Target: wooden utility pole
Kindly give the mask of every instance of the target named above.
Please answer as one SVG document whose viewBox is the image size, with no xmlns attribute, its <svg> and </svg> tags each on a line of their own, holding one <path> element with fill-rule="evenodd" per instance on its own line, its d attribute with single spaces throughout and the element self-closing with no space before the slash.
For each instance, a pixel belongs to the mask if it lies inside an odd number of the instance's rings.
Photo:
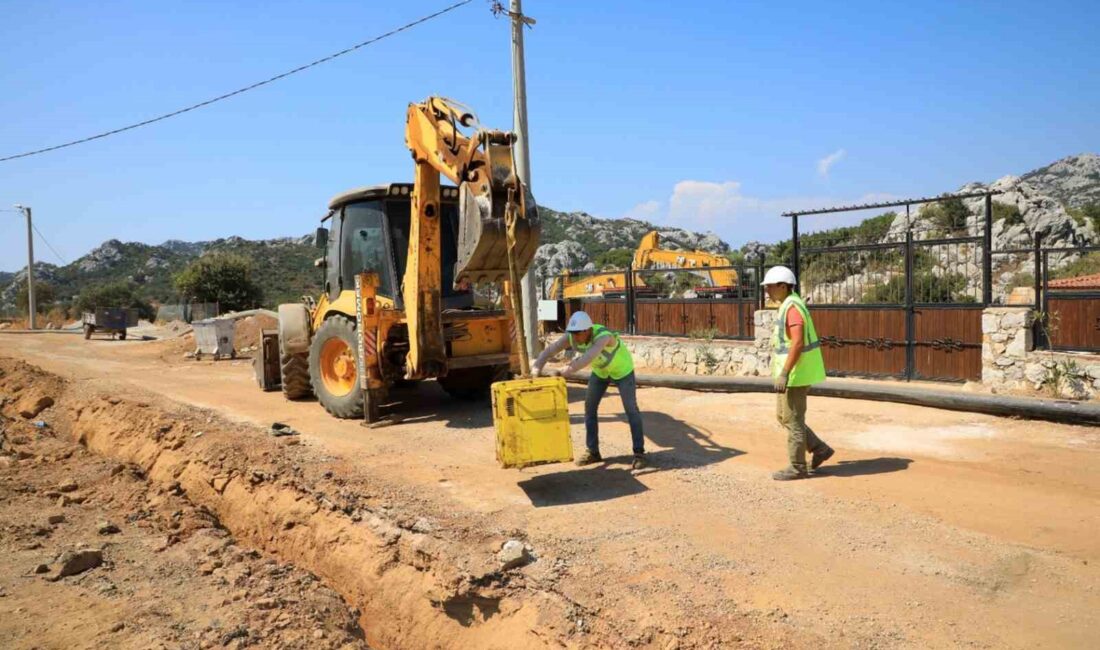
<svg viewBox="0 0 1100 650">
<path fill-rule="evenodd" d="M 514 131 L 517 137 L 515 145 L 517 172 L 522 182 L 531 190 L 531 182 L 527 110 L 523 28 L 527 25 L 533 25 L 536 21 L 523 15 L 522 11 L 521 0 L 511 0 L 508 14 L 511 20 L 513 85 L 514 95 Z M 530 359 L 535 359 L 541 350 L 538 333 L 537 296 L 534 264 L 531 265 L 522 280 L 523 319 L 527 325 L 526 332 L 527 352 Z"/>
</svg>

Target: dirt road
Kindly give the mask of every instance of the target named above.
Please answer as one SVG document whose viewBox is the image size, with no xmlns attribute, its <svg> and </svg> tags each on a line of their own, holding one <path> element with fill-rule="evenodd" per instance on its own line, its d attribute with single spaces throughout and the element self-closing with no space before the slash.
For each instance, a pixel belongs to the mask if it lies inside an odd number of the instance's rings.
<svg viewBox="0 0 1100 650">
<path fill-rule="evenodd" d="M 837 451 L 834 461 L 813 480 L 775 484 L 768 473 L 784 464 L 784 438 L 773 423 L 774 396 L 700 394 L 664 389 L 640 390 L 653 468 L 636 474 L 629 471 L 629 436 L 615 394 L 609 394 L 600 417 L 605 465 L 580 469 L 562 464 L 507 472 L 496 467 L 488 408 L 450 402 L 431 382 L 396 394 L 405 422 L 375 431 L 329 418 L 316 403 L 291 403 L 256 388 L 247 362 L 195 362 L 182 359 L 182 348 L 174 342 L 85 341 L 73 335 L 0 335 L 0 356 L 19 358 L 84 385 L 126 394 L 153 394 L 216 412 L 243 425 L 287 422 L 302 432 L 303 444 L 337 461 L 342 470 L 385 481 L 429 528 L 471 531 L 479 526 L 524 538 L 539 559 L 524 570 L 534 574 L 554 568 L 554 593 L 576 605 L 576 619 L 552 624 L 572 626 L 570 645 L 626 643 L 665 648 L 743 643 L 761 647 L 1092 647 L 1100 634 L 1100 443 L 1099 430 L 887 404 L 816 398 L 811 401 L 811 424 Z M 575 442 L 581 448 L 583 393 L 570 389 Z M 585 637 L 596 621 L 615 630 L 617 637 Z"/>
</svg>

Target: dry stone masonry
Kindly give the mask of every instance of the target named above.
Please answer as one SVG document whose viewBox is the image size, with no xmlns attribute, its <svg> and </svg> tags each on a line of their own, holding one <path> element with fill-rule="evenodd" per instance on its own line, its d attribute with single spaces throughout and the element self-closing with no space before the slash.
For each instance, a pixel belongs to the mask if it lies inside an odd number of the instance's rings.
<svg viewBox="0 0 1100 650">
<path fill-rule="evenodd" d="M 1087 399 L 1100 395 L 1100 356 L 1052 352 L 1034 349 L 1034 312 L 1029 308 L 1003 307 L 985 309 L 982 318 L 983 347 L 982 360 L 982 384 L 995 392 L 1003 390 L 1033 390 L 1068 399 Z"/>
<path fill-rule="evenodd" d="M 632 353 L 637 366 L 644 369 L 667 371 L 691 375 L 758 376 L 768 375 L 770 371 L 771 334 L 775 321 L 775 310 L 757 310 L 754 316 L 756 336 L 752 341 L 713 339 L 632 336 L 624 337 Z"/>
</svg>

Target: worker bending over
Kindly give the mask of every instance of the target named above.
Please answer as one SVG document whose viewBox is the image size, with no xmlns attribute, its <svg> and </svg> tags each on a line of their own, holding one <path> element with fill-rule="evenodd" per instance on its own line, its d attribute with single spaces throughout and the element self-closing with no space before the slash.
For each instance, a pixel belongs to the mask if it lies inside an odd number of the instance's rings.
<svg viewBox="0 0 1100 650">
<path fill-rule="evenodd" d="M 618 388 L 630 427 L 634 456 L 632 467 L 637 470 L 646 467 L 642 418 L 636 400 L 636 381 L 632 356 L 618 334 L 601 325 L 594 324 L 587 313 L 579 311 L 571 315 L 566 328 L 566 334 L 542 351 L 534 365 L 534 375 L 541 375 L 546 362 L 555 355 L 569 347 L 581 354 L 559 372 L 563 376 L 569 376 L 590 365 L 592 370 L 588 380 L 585 408 L 586 450 L 577 461 L 577 465 L 585 465 L 603 460 L 599 451 L 598 424 L 598 407 L 610 384 L 614 383 Z"/>
<path fill-rule="evenodd" d="M 773 336 L 772 375 L 777 398 L 777 420 L 788 430 L 788 452 L 790 463 L 788 467 L 773 474 L 774 480 L 790 480 L 806 478 L 808 474 L 806 459 L 807 449 L 812 455 L 810 468 L 816 469 L 834 454 L 834 450 L 818 438 L 806 423 L 807 397 L 811 385 L 824 381 L 826 374 L 818 336 L 806 304 L 794 290 L 797 278 L 788 267 L 776 266 L 768 270 L 762 283 L 770 299 L 781 303 Z"/>
</svg>

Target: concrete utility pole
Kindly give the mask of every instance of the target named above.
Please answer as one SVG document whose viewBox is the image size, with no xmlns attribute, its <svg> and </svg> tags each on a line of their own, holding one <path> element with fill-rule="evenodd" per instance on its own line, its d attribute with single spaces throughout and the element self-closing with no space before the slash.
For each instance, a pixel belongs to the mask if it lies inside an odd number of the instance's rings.
<svg viewBox="0 0 1100 650">
<path fill-rule="evenodd" d="M 34 263 L 33 240 L 32 213 L 31 208 L 16 204 L 15 208 L 23 212 L 25 216 L 27 225 L 28 269 L 28 329 L 32 330 L 36 329 L 36 308 L 34 278 Z"/>
<path fill-rule="evenodd" d="M 536 22 L 522 14 L 521 0 L 511 0 L 509 15 L 512 27 L 512 56 L 514 99 L 514 130 L 518 139 L 515 145 L 517 170 L 521 180 L 530 189 L 531 183 L 527 111 L 523 30 L 525 25 L 532 25 Z M 541 350 L 538 333 L 537 297 L 535 271 L 532 265 L 521 281 L 524 317 L 526 328 L 528 355 L 531 360 L 535 359 Z"/>
</svg>

